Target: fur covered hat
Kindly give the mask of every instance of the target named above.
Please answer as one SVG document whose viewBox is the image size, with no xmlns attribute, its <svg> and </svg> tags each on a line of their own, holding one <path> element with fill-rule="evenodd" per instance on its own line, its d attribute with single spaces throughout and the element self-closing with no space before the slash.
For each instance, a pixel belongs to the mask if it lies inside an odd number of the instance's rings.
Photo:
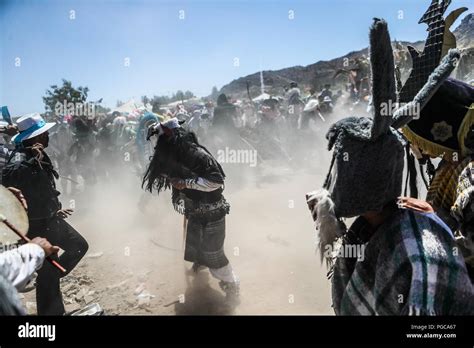
<svg viewBox="0 0 474 348">
<path fill-rule="evenodd" d="M 388 203 L 397 199 L 401 195 L 405 139 L 397 130 L 413 119 L 419 117 L 418 110 L 422 109 L 455 67 L 455 62 L 459 57 L 459 52 L 451 50 L 411 102 L 398 106 L 397 101 L 393 53 L 387 23 L 383 20 L 375 19 L 370 31 L 370 58 L 372 78 L 373 117 L 348 117 L 332 125 L 326 136 L 329 142 L 329 150 L 334 149 L 331 167 L 324 185 L 334 203 L 334 211 L 337 217 L 354 217 L 370 211 L 380 211 Z"/>
</svg>

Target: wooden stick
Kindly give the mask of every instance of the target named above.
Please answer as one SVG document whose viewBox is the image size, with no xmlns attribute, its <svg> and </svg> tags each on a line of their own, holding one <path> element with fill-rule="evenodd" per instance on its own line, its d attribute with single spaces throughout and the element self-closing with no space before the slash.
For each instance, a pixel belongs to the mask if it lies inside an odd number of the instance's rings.
<svg viewBox="0 0 474 348">
<path fill-rule="evenodd" d="M 8 227 L 24 241 L 27 243 L 31 243 L 31 240 L 25 236 L 14 226 L 4 217 L 2 217 L 2 222 Z M 66 269 L 62 267 L 59 263 L 48 256 L 46 259 L 49 262 L 54 266 L 60 270 L 61 272 L 66 273 Z"/>
<path fill-rule="evenodd" d="M 178 300 L 171 302 L 162 306 L 167 307 L 168 307 L 174 304 L 177 304 L 181 302 Z"/>
<path fill-rule="evenodd" d="M 186 242 L 187 230 L 188 222 L 188 218 L 187 220 L 186 216 L 183 216 L 183 236 L 182 249 L 185 250 Z"/>
</svg>

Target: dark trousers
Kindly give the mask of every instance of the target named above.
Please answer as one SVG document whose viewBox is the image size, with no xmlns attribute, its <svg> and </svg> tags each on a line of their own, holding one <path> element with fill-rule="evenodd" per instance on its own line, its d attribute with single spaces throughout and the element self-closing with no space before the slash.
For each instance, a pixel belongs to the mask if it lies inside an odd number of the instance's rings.
<svg viewBox="0 0 474 348">
<path fill-rule="evenodd" d="M 41 237 L 45 238 L 53 245 L 59 246 L 65 252 L 59 257 L 55 255 L 50 256 L 66 269 L 66 274 L 62 272 L 45 260 L 42 267 L 38 272 L 38 276 L 36 282 L 36 298 L 38 315 L 63 315 L 65 310 L 60 289 L 60 278 L 68 274 L 78 263 L 86 253 L 88 249 L 88 243 L 76 230 L 63 219 L 55 217 L 50 219 L 44 220 L 30 221 L 30 226 L 28 234 L 29 238 Z"/>
</svg>

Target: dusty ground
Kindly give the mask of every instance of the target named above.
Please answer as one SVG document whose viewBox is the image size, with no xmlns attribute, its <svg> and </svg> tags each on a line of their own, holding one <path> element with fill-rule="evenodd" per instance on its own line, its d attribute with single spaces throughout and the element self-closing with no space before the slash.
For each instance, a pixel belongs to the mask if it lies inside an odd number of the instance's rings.
<svg viewBox="0 0 474 348">
<path fill-rule="evenodd" d="M 183 260 L 182 243 L 183 237 L 182 216 L 175 213 L 171 206 L 169 192 L 159 197 L 151 196 L 141 212 L 138 205 L 141 193 L 137 177 L 129 176 L 103 185 L 100 191 L 95 191 L 87 197 L 76 197 L 76 213 L 69 221 L 91 244 L 88 254 L 75 270 L 64 280 L 62 286 L 68 310 L 73 310 L 92 302 L 98 302 L 109 315 L 122 314 L 331 314 L 330 301 L 330 282 L 325 278 L 326 270 L 319 263 L 319 258 L 315 253 L 313 224 L 304 199 L 304 193 L 320 185 L 322 178 L 299 171 L 293 173 L 281 168 L 273 168 L 265 173 L 258 188 L 251 181 L 244 187 L 233 188 L 230 183 L 226 189 L 226 197 L 231 204 L 231 212 L 227 219 L 226 254 L 241 279 L 240 305 L 233 305 L 227 302 L 215 279 L 205 270 L 194 276 L 188 271 L 191 265 Z M 25 301 L 30 312 L 34 313 L 34 291 L 25 294 Z"/>
<path fill-rule="evenodd" d="M 63 205 L 74 202 L 76 213 L 68 220 L 89 241 L 89 252 L 79 265 L 62 283 L 62 287 L 67 310 L 71 311 L 83 307 L 88 303 L 99 302 L 107 315 L 124 315 L 129 314 L 150 315 L 264 314 L 269 315 L 288 314 L 333 314 L 330 298 L 330 283 L 315 251 L 315 229 L 305 202 L 305 193 L 321 186 L 328 168 L 329 154 L 325 149 L 326 143 L 321 137 L 310 146 L 320 150 L 302 162 L 281 166 L 268 163 L 258 170 L 248 169 L 242 171 L 240 167 L 224 166 L 228 175 L 225 196 L 232 206 L 227 221 L 225 250 L 230 261 L 241 280 L 240 304 L 230 304 L 207 269 L 195 275 L 189 272 L 191 264 L 183 260 L 183 217 L 173 210 L 169 191 L 158 197 L 140 190 L 140 179 L 129 171 L 118 171 L 113 179 L 81 195 L 62 196 Z M 33 291 L 26 294 L 24 300 L 30 313 L 35 313 Z M 144 204 L 138 204 L 144 194 L 147 198 Z"/>
</svg>

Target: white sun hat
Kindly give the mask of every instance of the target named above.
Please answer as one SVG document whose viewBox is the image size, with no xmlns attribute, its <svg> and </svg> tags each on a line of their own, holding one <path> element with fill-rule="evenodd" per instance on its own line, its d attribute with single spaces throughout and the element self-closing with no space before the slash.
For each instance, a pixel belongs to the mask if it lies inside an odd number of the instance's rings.
<svg viewBox="0 0 474 348">
<path fill-rule="evenodd" d="M 158 122 L 157 122 L 153 124 L 148 127 L 147 140 L 148 140 L 152 137 L 150 136 L 156 135 L 157 139 L 162 135 L 165 134 L 165 128 L 168 130 L 179 128 L 180 128 L 180 124 L 184 122 L 180 121 L 179 121 L 177 117 L 174 117 L 162 123 Z"/>
<path fill-rule="evenodd" d="M 23 116 L 19 118 L 16 122 L 18 127 L 19 133 L 12 138 L 12 140 L 15 144 L 19 144 L 23 141 L 37 136 L 47 131 L 57 124 L 55 123 L 46 123 L 42 116 L 38 113 L 32 113 Z"/>
</svg>

